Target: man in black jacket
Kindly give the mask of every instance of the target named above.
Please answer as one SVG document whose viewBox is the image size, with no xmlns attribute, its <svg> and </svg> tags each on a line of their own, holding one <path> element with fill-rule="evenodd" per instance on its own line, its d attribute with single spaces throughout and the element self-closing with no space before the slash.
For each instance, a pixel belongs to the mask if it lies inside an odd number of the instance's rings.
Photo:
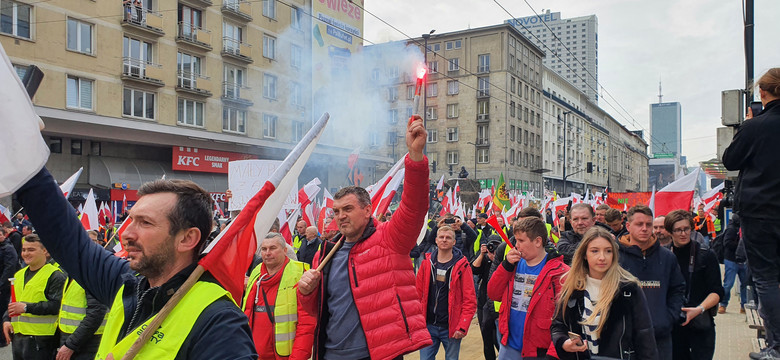
<svg viewBox="0 0 780 360">
<path fill-rule="evenodd" d="M 310 265 L 312 264 L 315 255 L 319 248 L 322 241 L 318 236 L 318 232 L 316 226 L 310 226 L 305 229 L 305 238 L 301 240 L 301 245 L 297 253 L 297 257 L 298 261 L 306 263 Z"/>
<path fill-rule="evenodd" d="M 747 114 L 755 117 L 744 122 L 736 133 L 732 142 L 725 151 L 722 157 L 723 164 L 729 170 L 739 170 L 739 175 L 736 185 L 734 210 L 740 216 L 749 267 L 757 289 L 759 301 L 759 310 L 767 330 L 767 348 L 760 354 L 750 354 L 753 359 L 780 359 L 780 264 L 780 204 L 777 200 L 780 196 L 780 169 L 777 165 L 778 159 L 776 142 L 780 131 L 780 68 L 772 68 L 757 81 L 763 109 L 759 114 Z"/>
<path fill-rule="evenodd" d="M 139 328 L 148 323 L 153 315 L 157 314 L 195 269 L 198 256 L 211 229 L 213 204 L 209 193 L 190 181 L 178 180 L 158 180 L 142 185 L 139 190 L 140 197 L 128 214 L 132 222 L 125 230 L 122 240 L 128 253 L 128 260 L 114 256 L 90 240 L 70 205 L 45 167 L 16 193 L 18 200 L 27 210 L 30 218 L 37 226 L 38 233 L 52 256 L 73 278 L 102 303 L 111 307 L 108 323 L 101 341 L 99 355 L 104 348 L 118 360 L 124 353 L 116 342 L 138 336 Z M 164 322 L 156 334 L 186 333 L 180 341 L 162 342 L 149 341 L 141 350 L 141 354 L 163 350 L 176 359 L 253 359 L 257 357 L 246 317 L 211 275 L 207 272 L 181 300 L 190 304 L 188 311 L 175 307 L 167 319 L 194 319 L 188 332 L 175 320 Z"/>
<path fill-rule="evenodd" d="M 2 225 L 5 230 L 6 236 L 16 252 L 18 261 L 21 266 L 21 253 L 22 235 L 19 230 L 14 227 L 11 222 L 6 222 L 2 224 Z"/>
<path fill-rule="evenodd" d="M 571 265 L 572 258 L 577 247 L 582 239 L 582 237 L 589 229 L 595 225 L 595 213 L 591 205 L 584 203 L 573 204 L 569 212 L 571 216 L 572 230 L 563 232 L 557 246 L 558 252 L 564 256 L 564 263 Z"/>
<path fill-rule="evenodd" d="M 653 212 L 648 206 L 638 205 L 629 209 L 627 227 L 628 233 L 619 239 L 620 251 L 619 261 L 621 266 L 638 278 L 645 294 L 652 319 L 660 360 L 672 360 L 672 343 L 671 332 L 675 324 L 680 324 L 685 292 L 685 282 L 675 256 L 670 250 L 662 247 L 652 234 Z"/>
<path fill-rule="evenodd" d="M 18 262 L 17 255 L 15 250 L 2 229 L 0 229 L 0 314 L 4 314 L 7 310 L 11 294 L 11 287 L 8 279 L 13 277 L 18 267 Z M 0 337 L 0 348 L 7 345 L 5 337 Z"/>
</svg>

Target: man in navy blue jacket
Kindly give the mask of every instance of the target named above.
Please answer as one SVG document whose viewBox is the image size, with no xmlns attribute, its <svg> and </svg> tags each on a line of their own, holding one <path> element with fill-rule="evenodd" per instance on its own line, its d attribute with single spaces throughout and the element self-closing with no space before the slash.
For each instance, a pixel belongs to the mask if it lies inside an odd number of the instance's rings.
<svg viewBox="0 0 780 360">
<path fill-rule="evenodd" d="M 672 342 L 671 333 L 674 326 L 683 319 L 681 315 L 685 292 L 685 281 L 680 270 L 676 257 L 670 250 L 662 247 L 652 234 L 653 212 L 648 206 L 638 205 L 629 209 L 626 227 L 629 233 L 619 238 L 619 259 L 620 265 L 639 279 L 650 311 L 660 360 L 672 360 Z"/>
<path fill-rule="evenodd" d="M 137 330 L 159 311 L 195 268 L 199 254 L 211 229 L 212 206 L 210 194 L 192 182 L 180 180 L 159 180 L 142 185 L 139 191 L 140 198 L 128 215 L 132 222 L 127 228 L 122 238 L 129 256 L 127 260 L 116 257 L 91 241 L 48 170 L 44 168 L 16 193 L 19 201 L 26 209 L 48 251 L 67 273 L 102 303 L 110 306 L 116 302 L 123 306 L 113 306 L 101 345 L 106 341 L 111 346 L 126 337 L 137 336 Z M 225 295 L 204 306 L 197 317 L 182 343 L 174 346 L 175 359 L 253 359 L 257 357 L 246 317 L 226 294 Z M 110 337 L 111 318 L 115 314 L 123 317 L 117 338 Z M 142 352 L 154 347 L 164 348 L 167 337 L 160 337 L 144 346 Z M 199 282 L 215 284 L 215 279 L 206 272 Z M 112 354 L 117 360 L 122 354 Z"/>
</svg>

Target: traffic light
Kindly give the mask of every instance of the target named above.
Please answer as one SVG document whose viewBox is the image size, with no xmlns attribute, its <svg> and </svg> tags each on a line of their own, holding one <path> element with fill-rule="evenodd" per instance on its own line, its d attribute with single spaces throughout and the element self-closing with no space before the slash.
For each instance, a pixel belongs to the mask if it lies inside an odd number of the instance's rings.
<svg viewBox="0 0 780 360">
<path fill-rule="evenodd" d="M 588 162 L 587 165 L 587 173 L 592 173 L 593 171 L 593 164 L 592 162 Z"/>
</svg>

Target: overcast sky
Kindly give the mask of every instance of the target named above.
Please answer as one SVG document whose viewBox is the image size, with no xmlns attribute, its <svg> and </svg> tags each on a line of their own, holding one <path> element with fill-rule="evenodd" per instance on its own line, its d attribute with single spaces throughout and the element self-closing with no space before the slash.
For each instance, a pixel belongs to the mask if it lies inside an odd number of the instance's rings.
<svg viewBox="0 0 780 360">
<path fill-rule="evenodd" d="M 716 146 L 715 129 L 720 126 L 721 90 L 744 88 L 745 74 L 743 39 L 743 13 L 741 0 L 601 0 L 594 1 L 566 0 L 498 0 L 512 16 L 491 0 L 366 0 L 366 9 L 410 36 L 415 37 L 434 29 L 439 33 L 498 24 L 512 17 L 525 17 L 548 8 L 566 18 L 595 14 L 598 19 L 599 84 L 617 99 L 616 101 L 603 92 L 598 104 L 629 129 L 643 128 L 649 132 L 649 104 L 657 101 L 659 77 L 663 84 L 664 102 L 680 102 L 682 106 L 682 123 L 683 155 L 687 155 L 689 166 L 715 157 Z M 780 0 L 755 0 L 755 73 L 757 78 L 769 68 L 780 66 Z M 365 17 L 365 38 L 376 43 L 405 39 L 403 35 L 366 12 Z M 618 105 L 627 110 L 627 115 Z"/>
</svg>

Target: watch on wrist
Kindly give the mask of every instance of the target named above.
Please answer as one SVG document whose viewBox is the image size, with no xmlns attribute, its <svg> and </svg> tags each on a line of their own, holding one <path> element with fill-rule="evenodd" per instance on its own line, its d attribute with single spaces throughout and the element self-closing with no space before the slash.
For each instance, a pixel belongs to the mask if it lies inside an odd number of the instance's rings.
<svg viewBox="0 0 780 360">
<path fill-rule="evenodd" d="M 700 305 L 701 306 L 697 306 L 701 309 L 701 311 L 700 315 L 704 313 L 705 312 L 705 308 L 704 307 Z"/>
<path fill-rule="evenodd" d="M 24 304 L 23 313 L 25 313 L 27 312 L 27 305 L 26 303 Z"/>
</svg>

